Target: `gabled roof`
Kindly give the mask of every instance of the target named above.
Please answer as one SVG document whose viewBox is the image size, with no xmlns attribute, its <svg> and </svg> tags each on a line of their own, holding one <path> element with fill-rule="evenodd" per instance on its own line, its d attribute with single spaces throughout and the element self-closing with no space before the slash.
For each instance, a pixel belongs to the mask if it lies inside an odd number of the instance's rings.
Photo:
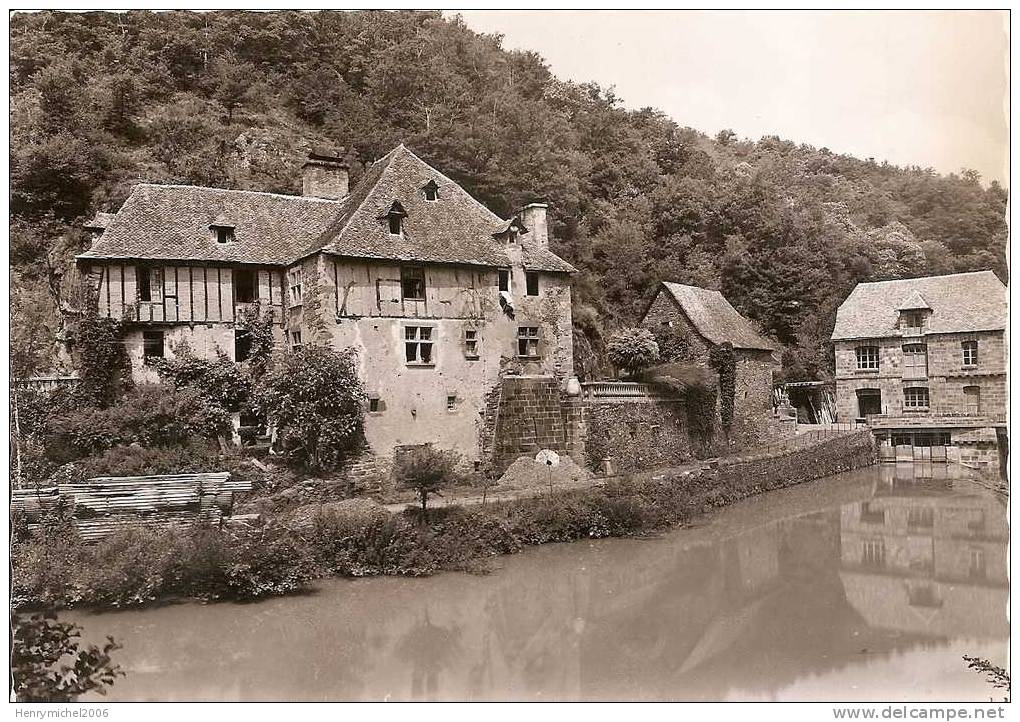
<svg viewBox="0 0 1020 722">
<path fill-rule="evenodd" d="M 294 259 L 296 248 L 304 247 L 318 237 L 343 207 L 343 202 L 307 197 L 181 185 L 137 184 L 100 239 L 81 258 L 140 259 L 276 264 L 287 263 Z M 234 225 L 234 242 L 226 244 L 217 243 L 210 225 Z"/>
<path fill-rule="evenodd" d="M 507 267 L 511 265 L 505 243 L 492 236 L 509 225 L 478 202 L 454 182 L 401 145 L 370 166 L 350 195 L 340 200 L 179 185 L 138 184 L 100 237 L 80 258 L 141 259 L 267 264 L 288 264 L 318 252 L 358 258 Z M 575 268 L 524 235 L 518 239 L 526 269 L 572 273 Z M 402 235 L 391 235 L 385 217 L 394 207 L 404 211 Z M 225 225 L 234 227 L 234 242 L 218 244 L 210 226 Z M 436 183 L 440 192 L 436 201 L 426 201 L 423 190 L 430 181 Z"/>
<path fill-rule="evenodd" d="M 897 306 L 897 310 L 931 310 L 931 307 L 924 298 L 919 291 L 915 289 Z"/>
<path fill-rule="evenodd" d="M 917 309 L 915 296 L 919 296 L 931 310 L 926 325 L 926 333 L 958 333 L 989 330 L 1004 330 L 1007 323 L 1007 289 L 991 271 L 976 272 L 858 284 L 838 309 L 832 340 L 891 337 L 899 335 L 897 328 L 900 310 Z"/>
<path fill-rule="evenodd" d="M 402 144 L 371 166 L 352 194 L 351 201 L 304 255 L 320 251 L 341 256 L 506 267 L 510 262 L 504 243 L 495 239 L 494 235 L 507 229 L 509 222 L 500 218 L 471 196 L 456 183 L 426 163 Z M 574 268 L 544 247 L 530 241 L 526 234 L 519 237 L 524 265 L 530 269 L 557 272 L 573 272 Z M 380 222 L 396 201 L 406 212 L 400 236 L 391 235 L 386 224 Z M 426 201 L 423 190 L 432 181 L 439 187 L 437 201 Z"/>
<path fill-rule="evenodd" d="M 97 212 L 93 218 L 85 223 L 83 227 L 88 230 L 94 230 L 103 231 L 110 225 L 115 217 L 116 213 L 101 212 Z"/>
<path fill-rule="evenodd" d="M 773 351 L 777 348 L 776 344 L 761 336 L 747 319 L 740 315 L 719 291 L 670 282 L 662 282 L 662 289 L 672 297 L 690 320 L 699 334 L 713 344 L 717 345 L 728 342 L 735 348 Z"/>
</svg>

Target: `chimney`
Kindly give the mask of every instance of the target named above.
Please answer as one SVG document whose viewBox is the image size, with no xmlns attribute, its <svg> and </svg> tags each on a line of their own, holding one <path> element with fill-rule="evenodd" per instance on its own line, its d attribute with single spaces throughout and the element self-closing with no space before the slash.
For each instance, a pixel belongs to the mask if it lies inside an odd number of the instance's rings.
<svg viewBox="0 0 1020 722">
<path fill-rule="evenodd" d="M 524 207 L 519 214 L 522 223 L 528 229 L 529 234 L 528 238 L 542 247 L 548 247 L 548 235 L 547 212 L 548 205 L 544 203 L 531 203 Z"/>
<path fill-rule="evenodd" d="M 338 200 L 348 195 L 349 189 L 348 167 L 340 158 L 313 152 L 309 154 L 308 159 L 303 166 L 303 195 L 328 199 Z"/>
</svg>

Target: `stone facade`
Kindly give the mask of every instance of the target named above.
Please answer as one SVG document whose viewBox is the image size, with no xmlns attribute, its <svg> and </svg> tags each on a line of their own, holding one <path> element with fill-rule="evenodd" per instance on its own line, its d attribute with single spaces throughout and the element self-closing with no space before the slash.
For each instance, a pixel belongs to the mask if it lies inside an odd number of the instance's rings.
<svg viewBox="0 0 1020 722">
<path fill-rule="evenodd" d="M 934 414 L 952 415 L 1003 416 L 1006 410 L 1006 360 L 1004 334 L 1000 331 L 982 332 L 851 340 L 835 342 L 836 376 L 836 401 L 839 420 L 847 421 L 862 416 L 858 401 L 858 390 L 874 390 L 880 393 L 882 415 L 928 416 Z M 929 390 L 929 408 L 921 410 L 907 409 L 904 405 L 904 388 L 923 387 Z M 918 367 L 905 368 L 903 345 L 925 346 L 927 361 L 926 370 L 917 371 Z M 877 369 L 858 369 L 857 348 L 873 346 L 878 348 L 879 364 Z M 976 365 L 964 366 L 963 342 L 977 343 L 978 361 Z"/>
<path fill-rule="evenodd" d="M 731 433 L 732 441 L 740 445 L 750 445 L 764 441 L 777 435 L 773 417 L 773 377 L 778 365 L 773 354 L 770 350 L 735 347 L 736 365 L 734 403 L 734 425 Z M 704 337 L 688 315 L 675 299 L 667 293 L 660 291 L 653 300 L 641 321 L 641 326 L 657 334 L 665 327 L 685 340 L 685 356 L 681 360 L 703 366 L 709 366 L 709 355 L 714 344 Z"/>
<path fill-rule="evenodd" d="M 682 401 L 667 399 L 639 399 L 635 400 L 602 400 L 585 403 L 585 430 L 587 465 L 594 471 L 603 471 L 603 459 L 610 458 L 617 472 L 638 471 L 685 464 L 693 459 L 685 406 Z"/>
</svg>

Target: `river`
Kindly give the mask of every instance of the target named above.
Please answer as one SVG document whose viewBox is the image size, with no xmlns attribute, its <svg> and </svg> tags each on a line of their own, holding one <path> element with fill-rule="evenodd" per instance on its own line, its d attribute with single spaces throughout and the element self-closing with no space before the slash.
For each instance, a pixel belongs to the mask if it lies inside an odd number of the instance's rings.
<svg viewBox="0 0 1020 722">
<path fill-rule="evenodd" d="M 178 604 L 142 610 L 61 615 L 82 625 L 90 642 L 112 634 L 124 647 L 114 655 L 127 674 L 109 691 L 109 700 L 985 700 L 1002 697 L 964 665 L 962 654 L 978 655 L 1004 666 L 1008 649 L 1005 505 L 956 466 L 877 466 L 745 500 L 704 517 L 693 526 L 650 539 L 608 539 L 531 548 L 518 555 L 496 558 L 491 575 L 448 573 L 422 579 L 386 578 L 322 581 L 308 594 L 247 604 Z"/>
</svg>

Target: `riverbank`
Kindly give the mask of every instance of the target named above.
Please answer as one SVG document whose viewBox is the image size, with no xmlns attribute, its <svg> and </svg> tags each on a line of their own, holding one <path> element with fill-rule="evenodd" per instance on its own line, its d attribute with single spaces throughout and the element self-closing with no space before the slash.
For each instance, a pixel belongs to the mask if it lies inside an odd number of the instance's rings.
<svg viewBox="0 0 1020 722">
<path fill-rule="evenodd" d="M 380 508 L 342 509 L 326 504 L 305 515 L 271 518 L 257 527 L 125 530 L 92 545 L 82 545 L 70 527 L 58 525 L 17 541 L 12 550 L 12 600 L 16 607 L 121 607 L 151 604 L 176 597 L 207 599 L 254 599 L 299 591 L 312 579 L 329 576 L 429 575 L 441 570 L 484 571 L 491 556 L 516 553 L 526 546 L 593 538 L 643 536 L 688 523 L 701 514 L 750 496 L 873 464 L 876 455 L 870 434 L 866 431 L 830 439 L 808 448 L 698 470 L 610 480 L 601 485 L 470 507 L 449 507 L 431 510 L 426 520 L 409 510 L 394 514 Z"/>
</svg>

